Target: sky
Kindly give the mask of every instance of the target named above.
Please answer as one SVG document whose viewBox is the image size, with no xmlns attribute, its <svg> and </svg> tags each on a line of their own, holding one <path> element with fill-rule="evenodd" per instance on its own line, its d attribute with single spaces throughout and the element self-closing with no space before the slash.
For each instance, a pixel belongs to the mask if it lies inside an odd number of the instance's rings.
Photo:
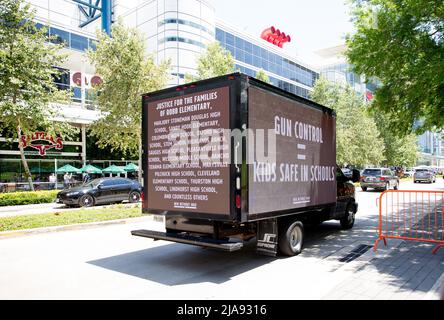
<svg viewBox="0 0 444 320">
<path fill-rule="evenodd" d="M 345 35 L 353 31 L 353 27 L 348 14 L 349 8 L 345 0 L 220 0 L 212 0 L 216 11 L 216 17 L 225 21 L 237 28 L 255 36 L 260 37 L 261 32 L 270 26 L 274 26 L 292 37 L 292 42 L 285 45 L 288 52 L 293 54 L 310 63 L 314 63 L 313 52 L 320 49 L 343 44 Z"/>
</svg>

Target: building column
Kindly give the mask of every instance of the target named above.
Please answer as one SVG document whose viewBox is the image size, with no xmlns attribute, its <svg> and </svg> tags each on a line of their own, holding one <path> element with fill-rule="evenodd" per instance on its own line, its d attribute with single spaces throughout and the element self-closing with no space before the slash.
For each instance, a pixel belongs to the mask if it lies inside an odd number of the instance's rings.
<svg viewBox="0 0 444 320">
<path fill-rule="evenodd" d="M 81 126 L 81 133 L 82 151 L 82 161 L 85 166 L 86 164 L 86 127 L 83 123 Z"/>
</svg>

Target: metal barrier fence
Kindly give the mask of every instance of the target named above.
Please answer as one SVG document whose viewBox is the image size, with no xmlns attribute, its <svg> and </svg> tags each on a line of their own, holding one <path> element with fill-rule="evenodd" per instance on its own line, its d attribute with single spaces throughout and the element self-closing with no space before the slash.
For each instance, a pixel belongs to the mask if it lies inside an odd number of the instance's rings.
<svg viewBox="0 0 444 320">
<path fill-rule="evenodd" d="M 375 252 L 379 242 L 382 241 L 387 245 L 387 239 L 398 239 L 433 243 L 437 245 L 432 252 L 434 254 L 442 247 L 444 247 L 444 191 L 420 191 L 398 190 L 387 190 L 381 194 L 377 201 L 379 208 L 378 238 L 375 243 L 374 248 Z"/>
</svg>

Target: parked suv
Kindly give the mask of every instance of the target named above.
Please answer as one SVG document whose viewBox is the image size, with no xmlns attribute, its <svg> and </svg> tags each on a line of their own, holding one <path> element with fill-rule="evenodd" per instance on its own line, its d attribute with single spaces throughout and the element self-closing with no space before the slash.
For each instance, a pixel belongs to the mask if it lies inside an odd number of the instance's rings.
<svg viewBox="0 0 444 320">
<path fill-rule="evenodd" d="M 422 169 L 416 169 L 414 174 L 413 177 L 414 183 L 420 182 L 424 182 L 432 183 L 436 182 L 436 177 L 433 171 L 430 170 L 425 168 L 420 168 Z"/>
<path fill-rule="evenodd" d="M 399 190 L 399 179 L 390 169 L 386 168 L 366 168 L 362 173 L 360 185 L 363 191 L 367 191 L 367 188 L 370 188 L 386 190 L 392 188 L 395 190 Z"/>
</svg>

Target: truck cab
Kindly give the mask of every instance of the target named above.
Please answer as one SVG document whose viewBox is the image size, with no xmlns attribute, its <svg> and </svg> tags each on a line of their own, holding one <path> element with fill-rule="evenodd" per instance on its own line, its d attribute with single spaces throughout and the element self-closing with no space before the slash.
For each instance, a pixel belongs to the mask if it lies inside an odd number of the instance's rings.
<svg viewBox="0 0 444 320">
<path fill-rule="evenodd" d="M 358 209 L 358 204 L 356 198 L 355 183 L 360 181 L 360 174 L 359 170 L 353 169 L 351 178 L 346 177 L 339 167 L 337 169 L 337 203 L 336 208 L 337 216 L 341 224 L 342 228 L 349 229 L 353 227 L 355 219 L 355 215 Z"/>
</svg>

